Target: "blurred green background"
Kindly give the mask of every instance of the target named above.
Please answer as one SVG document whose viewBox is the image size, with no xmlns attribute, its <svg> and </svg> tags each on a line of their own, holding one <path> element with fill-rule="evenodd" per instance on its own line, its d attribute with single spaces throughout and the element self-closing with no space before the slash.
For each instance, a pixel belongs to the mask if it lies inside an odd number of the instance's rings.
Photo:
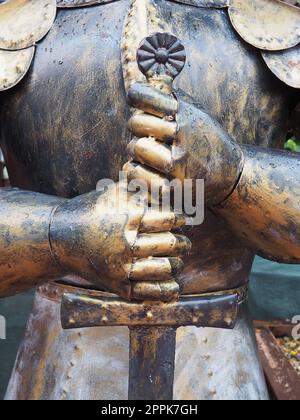
<svg viewBox="0 0 300 420">
<path fill-rule="evenodd" d="M 277 319 L 291 319 L 296 315 L 300 315 L 300 265 L 291 266 L 283 265 L 257 258 L 253 268 L 250 285 L 250 306 L 252 315 L 254 319 L 268 320 Z M 10 298 L 0 300 L 0 315 L 5 316 L 7 321 L 7 340 L 0 340 L 0 399 L 3 399 L 9 378 L 15 359 L 18 347 L 23 336 L 26 321 L 30 312 L 33 296 L 31 293 Z"/>
</svg>

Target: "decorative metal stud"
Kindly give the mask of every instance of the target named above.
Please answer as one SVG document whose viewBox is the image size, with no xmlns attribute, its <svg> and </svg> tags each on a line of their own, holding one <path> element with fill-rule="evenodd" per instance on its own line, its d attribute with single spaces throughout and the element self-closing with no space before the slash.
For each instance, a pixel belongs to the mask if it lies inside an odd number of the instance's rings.
<svg viewBox="0 0 300 420">
<path fill-rule="evenodd" d="M 179 75 L 185 66 L 186 58 L 185 48 L 180 40 L 175 36 L 169 33 L 155 33 L 155 34 L 144 39 L 140 45 L 137 54 L 137 59 L 138 65 L 142 73 L 149 79 L 150 79 L 156 76 L 170 76 L 173 80 Z"/>
</svg>

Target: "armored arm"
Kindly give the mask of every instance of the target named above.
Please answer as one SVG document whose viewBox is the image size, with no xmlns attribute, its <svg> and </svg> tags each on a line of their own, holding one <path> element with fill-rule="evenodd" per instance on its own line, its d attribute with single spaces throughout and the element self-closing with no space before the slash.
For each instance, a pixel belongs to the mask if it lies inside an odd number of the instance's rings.
<svg viewBox="0 0 300 420">
<path fill-rule="evenodd" d="M 36 193 L 10 189 L 0 189 L 0 296 L 6 296 L 26 290 L 48 280 L 60 278 L 68 274 L 80 276 L 100 288 L 116 293 L 125 298 L 160 300 L 167 301 L 178 295 L 179 289 L 176 278 L 183 265 L 180 257 L 190 250 L 190 243 L 184 236 L 171 233 L 185 224 L 185 218 L 168 211 L 148 211 L 147 205 L 136 194 L 128 192 L 126 183 L 118 183 L 109 187 L 107 191 L 96 191 L 68 200 Z M 152 279 L 145 283 L 144 278 Z"/>
<path fill-rule="evenodd" d="M 299 155 L 250 146 L 241 146 L 231 138 L 216 121 L 188 101 L 185 97 L 178 95 L 178 116 L 176 122 L 169 122 L 164 119 L 159 121 L 159 111 L 171 116 L 176 102 L 169 105 L 161 93 L 151 91 L 148 86 L 133 86 L 129 94 L 129 100 L 135 106 L 152 114 L 147 116 L 135 115 L 130 122 L 130 127 L 136 136 L 155 136 L 160 138 L 160 143 L 148 138 L 147 148 L 143 140 L 134 140 L 129 148 L 130 154 L 137 163 L 132 166 L 129 177 L 144 178 L 146 173 L 144 164 L 165 174 L 181 179 L 205 179 L 205 204 L 226 219 L 235 233 L 247 246 L 266 258 L 288 263 L 300 263 L 300 160 Z M 173 143 L 169 146 L 171 136 Z"/>
<path fill-rule="evenodd" d="M 300 157 L 296 154 L 284 152 L 267 150 L 247 145 L 243 148 L 244 160 L 244 166 L 239 183 L 232 194 L 217 210 L 227 221 L 235 233 L 239 237 L 250 247 L 263 257 L 285 263 L 300 263 Z"/>
<path fill-rule="evenodd" d="M 43 281 L 57 278 L 63 275 L 64 271 L 56 262 L 51 253 L 49 238 L 49 226 L 53 209 L 65 200 L 58 198 L 35 193 L 22 191 L 14 189 L 0 189 L 0 297 L 14 294 L 34 287 Z"/>
</svg>

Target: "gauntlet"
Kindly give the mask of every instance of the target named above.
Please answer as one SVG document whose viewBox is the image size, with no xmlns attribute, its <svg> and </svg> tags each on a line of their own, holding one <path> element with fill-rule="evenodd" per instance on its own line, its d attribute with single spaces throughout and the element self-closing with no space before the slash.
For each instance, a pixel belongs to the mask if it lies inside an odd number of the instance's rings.
<svg viewBox="0 0 300 420">
<path fill-rule="evenodd" d="M 146 84 L 137 83 L 129 90 L 129 102 L 133 106 L 147 113 L 134 115 L 129 122 L 129 129 L 140 139 L 134 139 L 129 146 L 129 152 L 133 159 L 144 166 L 134 163 L 126 167 L 129 173 L 129 178 L 148 179 L 147 172 L 148 168 L 153 168 L 163 174 L 181 179 L 205 179 L 205 200 L 207 205 L 216 205 L 225 200 L 233 191 L 238 182 L 243 166 L 243 152 L 237 143 L 233 141 L 220 125 L 207 114 L 192 104 L 192 100 L 181 92 L 176 93 L 177 98 L 165 94 Z M 164 178 L 162 177 L 158 182 L 164 183 Z"/>
<path fill-rule="evenodd" d="M 128 299 L 168 301 L 177 297 L 180 291 L 176 278 L 183 265 L 180 256 L 184 255 L 190 248 L 190 241 L 182 235 L 171 233 L 171 230 L 181 228 L 184 224 L 186 219 L 171 212 L 148 209 L 146 200 L 141 200 L 141 196 L 128 191 L 126 182 L 110 185 L 107 191 L 103 193 L 95 192 L 73 199 L 58 206 L 53 213 L 50 230 L 50 238 L 51 248 L 56 260 L 65 271 L 74 273 L 107 290 L 114 292 L 123 297 Z"/>
<path fill-rule="evenodd" d="M 68 275 L 77 275 L 93 283 L 99 288 L 116 293 L 125 298 L 132 299 L 168 300 L 177 297 L 180 288 L 176 281 L 176 277 L 182 266 L 181 256 L 191 247 L 187 238 L 170 232 L 174 229 L 178 229 L 185 224 L 185 219 L 170 212 L 150 211 L 145 203 L 132 193 L 127 193 L 127 184 L 117 184 L 112 186 L 104 193 L 94 192 L 68 200 L 41 194 L 13 189 L 0 190 L 0 218 L 1 222 L 0 237 L 0 295 L 5 296 L 24 291 L 49 280 L 56 280 Z"/>
</svg>

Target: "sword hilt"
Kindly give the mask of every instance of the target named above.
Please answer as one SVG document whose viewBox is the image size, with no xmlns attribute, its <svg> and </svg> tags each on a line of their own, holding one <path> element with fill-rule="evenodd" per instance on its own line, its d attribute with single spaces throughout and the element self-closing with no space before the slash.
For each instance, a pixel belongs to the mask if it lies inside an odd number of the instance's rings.
<svg viewBox="0 0 300 420">
<path fill-rule="evenodd" d="M 183 43 L 175 36 L 169 33 L 155 33 L 150 36 L 146 37 L 141 43 L 137 51 L 137 63 L 140 70 L 146 78 L 150 85 L 166 94 L 172 95 L 173 87 L 173 82 L 178 75 L 182 72 L 186 62 L 186 53 Z"/>
</svg>

